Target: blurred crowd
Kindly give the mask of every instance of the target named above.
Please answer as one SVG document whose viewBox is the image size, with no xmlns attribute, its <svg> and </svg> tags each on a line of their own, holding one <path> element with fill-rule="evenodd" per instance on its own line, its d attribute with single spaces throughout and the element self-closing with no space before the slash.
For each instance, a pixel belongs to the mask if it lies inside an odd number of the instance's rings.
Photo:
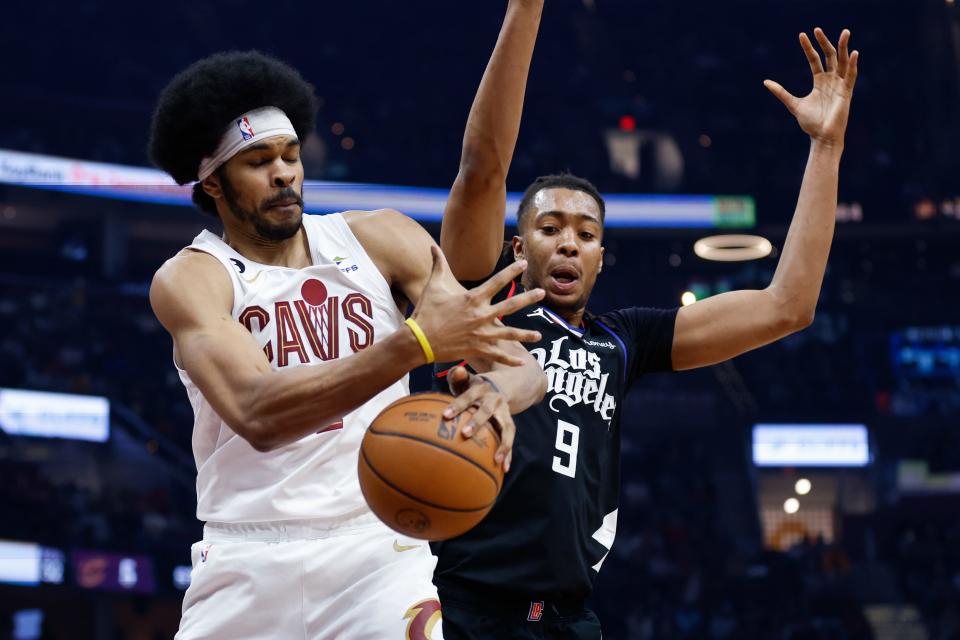
<svg viewBox="0 0 960 640">
<path fill-rule="evenodd" d="M 957 513 L 955 504 L 949 504 L 947 509 L 929 513 L 922 517 L 899 517 L 891 523 L 886 537 L 890 547 L 884 550 L 895 567 L 898 584 L 907 598 L 917 606 L 928 624 L 931 639 L 946 640 L 960 637 L 960 517 Z"/>
<path fill-rule="evenodd" d="M 188 563 L 190 545 L 199 538 L 200 529 L 191 511 L 196 499 L 189 492 L 154 489 L 145 491 L 129 487 L 118 488 L 106 482 L 101 486 L 91 486 L 68 480 L 51 480 L 49 467 L 43 464 L 11 460 L 0 456 L 0 473 L 5 479 L 0 488 L 0 538 L 29 541 L 60 549 L 91 549 L 120 553 L 137 553 L 152 556 L 162 561 Z"/>
</svg>

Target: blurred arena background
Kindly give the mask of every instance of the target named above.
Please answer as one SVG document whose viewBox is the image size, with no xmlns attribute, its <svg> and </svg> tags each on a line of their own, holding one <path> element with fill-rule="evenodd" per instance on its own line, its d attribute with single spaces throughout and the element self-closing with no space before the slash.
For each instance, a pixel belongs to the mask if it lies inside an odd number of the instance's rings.
<svg viewBox="0 0 960 640">
<path fill-rule="evenodd" d="M 594 180 L 622 214 L 606 233 L 606 264 L 592 304 L 595 311 L 638 303 L 664 308 L 733 288 L 762 287 L 769 279 L 793 209 L 806 154 L 806 137 L 760 83 L 770 77 L 797 93 L 810 82 L 795 34 L 821 25 L 832 38 L 847 26 L 863 56 L 841 175 L 837 234 L 815 324 L 796 336 L 709 370 L 644 378 L 625 404 L 623 504 L 617 542 L 601 574 L 594 602 L 608 639 L 947 639 L 960 637 L 960 21 L 954 0 L 819 0 L 806 2 L 630 0 L 547 0 L 509 187 L 519 191 L 537 175 L 567 169 Z M 152 315 L 145 295 L 158 265 L 212 221 L 189 207 L 186 196 L 146 168 L 146 132 L 158 91 L 175 72 L 210 52 L 255 47 L 290 61 L 315 85 L 322 104 L 317 130 L 304 147 L 309 212 L 390 205 L 415 215 L 436 232 L 445 192 L 455 177 L 465 117 L 500 24 L 504 2 L 169 2 L 157 5 L 110 1 L 7 4 L 0 28 L 0 490 L 0 639 L 172 638 L 189 576 L 189 547 L 202 533 L 196 520 L 190 406 L 171 363 L 171 342 Z M 775 245 L 773 255 L 752 262 L 711 262 L 694 255 L 693 244 L 703 236 L 732 231 L 762 234 Z"/>
</svg>

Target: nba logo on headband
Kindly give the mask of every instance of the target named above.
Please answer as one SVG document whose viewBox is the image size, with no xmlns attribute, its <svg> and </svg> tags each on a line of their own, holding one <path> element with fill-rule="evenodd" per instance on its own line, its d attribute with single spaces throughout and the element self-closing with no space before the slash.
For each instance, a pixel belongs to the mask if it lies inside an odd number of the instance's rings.
<svg viewBox="0 0 960 640">
<path fill-rule="evenodd" d="M 296 132 L 291 122 L 284 112 L 276 107 L 266 106 L 248 112 L 236 118 L 234 122 L 236 129 L 231 125 L 227 125 L 219 145 L 212 153 L 201 160 L 198 169 L 198 180 L 203 180 L 210 176 L 216 169 L 242 150 L 255 144 L 258 140 L 281 135 L 296 137 Z M 256 122 L 256 131 L 252 126 Z M 239 130 L 240 138 L 236 137 Z"/>
<path fill-rule="evenodd" d="M 248 118 L 245 116 L 237 120 L 237 125 L 240 131 L 244 141 L 252 139 L 255 135 Z"/>
</svg>

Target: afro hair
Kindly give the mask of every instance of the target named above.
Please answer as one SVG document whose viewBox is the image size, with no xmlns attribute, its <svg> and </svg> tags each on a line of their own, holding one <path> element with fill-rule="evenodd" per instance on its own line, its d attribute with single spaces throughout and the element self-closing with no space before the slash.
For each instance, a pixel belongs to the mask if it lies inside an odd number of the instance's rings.
<svg viewBox="0 0 960 640">
<path fill-rule="evenodd" d="M 296 70 L 276 59 L 256 51 L 218 53 L 196 62 L 173 78 L 161 93 L 152 121 L 149 145 L 149 155 L 154 164 L 171 175 L 178 184 L 196 181 L 201 160 L 215 152 L 230 121 L 253 109 L 271 105 L 285 112 L 302 141 L 314 130 L 317 104 L 313 89 Z"/>
</svg>

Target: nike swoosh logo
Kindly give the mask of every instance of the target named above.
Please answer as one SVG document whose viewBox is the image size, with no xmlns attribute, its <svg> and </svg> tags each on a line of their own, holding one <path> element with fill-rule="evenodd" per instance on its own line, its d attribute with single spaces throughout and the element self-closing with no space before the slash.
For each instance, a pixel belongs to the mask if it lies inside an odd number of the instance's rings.
<svg viewBox="0 0 960 640">
<path fill-rule="evenodd" d="M 401 545 L 398 540 L 394 540 L 393 547 L 394 551 L 399 552 L 403 552 L 412 550 L 420 547 L 422 545 Z"/>
</svg>

